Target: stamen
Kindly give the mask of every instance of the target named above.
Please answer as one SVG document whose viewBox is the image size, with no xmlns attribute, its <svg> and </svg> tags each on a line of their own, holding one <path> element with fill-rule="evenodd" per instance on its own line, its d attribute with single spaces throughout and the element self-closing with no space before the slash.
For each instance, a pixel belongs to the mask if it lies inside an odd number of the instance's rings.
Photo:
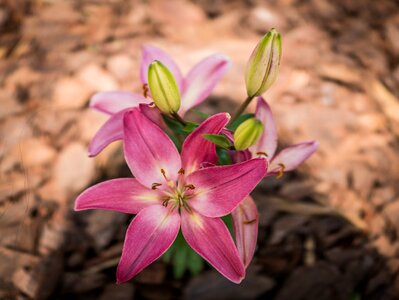
<svg viewBox="0 0 399 300">
<path fill-rule="evenodd" d="M 183 202 L 183 206 L 182 204 L 183 208 L 185 208 L 191 215 L 192 211 L 191 208 L 186 204 L 188 203 Z"/>
<path fill-rule="evenodd" d="M 146 83 L 144 83 L 142 87 L 143 89 L 143 95 L 146 99 L 148 97 L 149 91 L 148 84 Z"/>
<path fill-rule="evenodd" d="M 172 181 L 168 181 L 167 184 L 169 188 L 174 189 L 175 187 L 175 183 Z"/>
<path fill-rule="evenodd" d="M 169 181 L 168 180 L 166 176 L 166 173 L 164 169 L 161 169 L 161 172 L 163 176 L 165 179 L 165 180 Z"/>
<path fill-rule="evenodd" d="M 253 220 L 245 220 L 244 219 L 243 224 L 246 225 L 252 224 L 256 222 L 256 219 L 251 219 Z"/>
<path fill-rule="evenodd" d="M 187 189 L 194 190 L 195 188 L 196 187 L 192 184 L 187 184 L 189 185 L 185 185 L 186 190 Z"/>
<path fill-rule="evenodd" d="M 261 156 L 262 155 L 266 157 L 268 157 L 267 153 L 265 152 L 256 152 L 257 155 Z"/>
<path fill-rule="evenodd" d="M 166 197 L 162 203 L 163 206 L 166 207 L 167 207 L 168 203 L 169 202 L 171 198 L 167 197 Z"/>
<path fill-rule="evenodd" d="M 182 167 L 178 172 L 178 174 L 182 175 L 185 174 L 185 171 Z"/>
<path fill-rule="evenodd" d="M 184 197 L 185 201 L 187 201 L 193 198 L 194 196 L 195 198 L 195 194 L 185 194 Z"/>
<path fill-rule="evenodd" d="M 279 163 L 281 164 L 277 164 L 281 167 L 279 170 L 277 175 L 276 176 L 277 179 L 280 179 L 283 175 L 285 168 L 286 168 L 284 164 L 283 163 Z"/>
<path fill-rule="evenodd" d="M 151 189 L 154 190 L 156 190 L 158 186 L 159 186 L 163 185 L 159 183 L 152 183 Z"/>
</svg>

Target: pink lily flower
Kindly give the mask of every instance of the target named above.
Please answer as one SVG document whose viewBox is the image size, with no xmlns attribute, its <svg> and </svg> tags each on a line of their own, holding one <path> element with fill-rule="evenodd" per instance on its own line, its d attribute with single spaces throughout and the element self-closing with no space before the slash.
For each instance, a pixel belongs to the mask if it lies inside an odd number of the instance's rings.
<svg viewBox="0 0 399 300">
<path fill-rule="evenodd" d="M 148 265 L 160 257 L 173 243 L 180 229 L 188 244 L 201 256 L 223 275 L 233 282 L 238 283 L 245 277 L 245 267 L 231 236 L 221 217 L 231 213 L 248 195 L 265 175 L 268 162 L 262 158 L 256 158 L 234 165 L 200 168 L 205 163 L 217 163 L 215 145 L 202 137 L 203 133 L 218 134 L 228 123 L 230 116 L 225 113 L 219 113 L 207 119 L 186 138 L 180 155 L 174 144 L 162 129 L 144 115 L 139 109 L 135 108 L 126 112 L 123 118 L 124 127 L 124 152 L 126 161 L 135 178 L 123 178 L 106 181 L 89 188 L 78 197 L 75 204 L 75 210 L 98 209 L 112 210 L 132 214 L 137 214 L 127 229 L 122 255 L 117 270 L 117 283 L 127 282 Z"/>
<path fill-rule="evenodd" d="M 190 109 L 202 103 L 210 94 L 217 83 L 228 70 L 230 65 L 229 59 L 223 55 L 219 54 L 211 55 L 197 63 L 189 72 L 185 78 L 175 62 L 161 49 L 148 45 L 143 47 L 142 59 L 140 69 L 140 78 L 144 88 L 148 83 L 148 76 L 147 76 L 149 64 L 155 60 L 159 61 L 166 65 L 173 74 L 180 91 L 181 97 L 181 106 L 178 113 L 182 116 Z M 101 92 L 96 94 L 91 98 L 90 107 L 102 112 L 110 115 L 110 119 L 101 127 L 89 146 L 89 156 L 95 156 L 99 153 L 110 143 L 117 140 L 120 140 L 123 134 L 122 121 L 123 111 L 129 108 L 137 107 L 141 104 L 150 104 L 152 101 L 140 94 L 123 91 L 113 91 L 109 92 Z M 160 122 L 162 122 L 161 118 L 155 116 L 159 111 L 155 108 L 146 108 L 147 112 Z M 150 93 L 147 90 L 145 94 Z"/>
<path fill-rule="evenodd" d="M 277 144 L 277 134 L 276 125 L 270 108 L 266 101 L 260 96 L 258 99 L 255 117 L 259 119 L 264 125 L 264 131 L 259 140 L 256 144 L 245 151 L 237 151 L 231 155 L 235 162 L 241 162 L 260 155 L 266 157 L 269 163 L 266 176 L 271 176 L 273 175 L 282 176 L 283 172 L 291 171 L 295 169 L 316 151 L 318 144 L 316 141 L 304 142 L 287 147 L 275 155 Z M 258 214 L 256 206 L 252 198 L 248 197 L 232 212 L 233 223 L 236 242 L 239 253 L 244 263 L 246 268 L 253 257 L 255 251 L 258 231 Z M 233 136 L 229 133 L 226 135 L 232 140 Z"/>
<path fill-rule="evenodd" d="M 269 163 L 267 174 L 267 176 L 278 175 L 276 176 L 281 177 L 283 173 L 294 170 L 313 154 L 317 150 L 318 142 L 314 141 L 301 142 L 287 147 L 276 154 L 277 144 L 277 134 L 276 125 L 269 105 L 262 97 L 258 97 L 257 105 L 255 115 L 255 117 L 261 121 L 264 126 L 264 130 L 258 142 L 253 146 L 249 148 L 249 150 L 253 157 L 261 155 L 266 156 Z"/>
</svg>

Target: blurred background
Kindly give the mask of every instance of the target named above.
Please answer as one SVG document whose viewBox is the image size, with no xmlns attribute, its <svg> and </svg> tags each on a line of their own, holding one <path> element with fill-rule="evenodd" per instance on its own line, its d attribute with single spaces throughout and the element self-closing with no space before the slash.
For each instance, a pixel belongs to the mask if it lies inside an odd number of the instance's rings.
<svg viewBox="0 0 399 300">
<path fill-rule="evenodd" d="M 348 0 L 335 1 L 321 0 L 242 1 L 214 0 L 70 1 L 46 0 L 0 0 L 0 299 L 231 299 L 322 300 L 399 299 L 399 143 L 399 5 L 398 1 Z M 99 91 L 123 90 L 140 92 L 139 65 L 142 45 L 147 43 L 160 47 L 170 54 L 185 72 L 201 59 L 215 52 L 223 52 L 231 58 L 233 66 L 200 109 L 209 113 L 224 110 L 232 112 L 245 97 L 244 71 L 247 60 L 260 37 L 273 26 L 283 34 L 283 54 L 280 78 L 265 95 L 273 109 L 278 127 L 281 146 L 313 139 L 320 141 L 319 151 L 295 172 L 277 179 L 265 179 L 253 195 L 260 211 L 259 247 L 242 285 L 231 284 L 210 267 L 194 278 L 187 274 L 181 279 L 174 279 L 170 265 L 158 260 L 129 283 L 115 285 L 115 270 L 121 251 L 126 225 L 132 216 L 102 211 L 74 213 L 72 209 L 75 196 L 88 186 L 104 179 L 130 175 L 123 161 L 120 143 L 114 143 L 96 158 L 87 158 L 87 144 L 107 117 L 87 108 L 90 96 Z"/>
</svg>

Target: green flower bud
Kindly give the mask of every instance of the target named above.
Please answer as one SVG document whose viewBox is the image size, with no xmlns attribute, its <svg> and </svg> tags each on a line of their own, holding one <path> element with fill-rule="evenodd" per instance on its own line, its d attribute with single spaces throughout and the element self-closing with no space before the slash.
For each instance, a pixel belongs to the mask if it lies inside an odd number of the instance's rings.
<svg viewBox="0 0 399 300">
<path fill-rule="evenodd" d="M 263 132 L 263 125 L 258 119 L 254 118 L 249 118 L 239 125 L 234 134 L 234 145 L 236 150 L 244 150 L 257 143 L 260 137 Z"/>
<path fill-rule="evenodd" d="M 278 75 L 282 50 L 281 37 L 279 33 L 274 29 L 264 35 L 252 53 L 247 64 L 245 78 L 248 97 L 252 97 L 259 96 L 267 90 L 275 81 Z"/>
<path fill-rule="evenodd" d="M 179 90 L 173 75 L 165 65 L 158 61 L 154 61 L 149 65 L 148 74 L 148 83 L 151 94 L 156 106 L 164 113 L 169 114 L 177 113 L 180 107 L 180 95 Z"/>
</svg>

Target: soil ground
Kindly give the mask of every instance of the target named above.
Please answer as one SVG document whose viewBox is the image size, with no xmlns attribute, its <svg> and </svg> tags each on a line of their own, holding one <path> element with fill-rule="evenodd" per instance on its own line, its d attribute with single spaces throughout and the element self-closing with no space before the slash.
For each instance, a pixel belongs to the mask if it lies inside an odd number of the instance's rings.
<svg viewBox="0 0 399 300">
<path fill-rule="evenodd" d="M 397 1 L 317 0 L 246 1 L 176 0 L 108 1 L 2 0 L 0 7 L 0 299 L 251 299 L 300 300 L 399 299 L 399 66 L 399 5 Z M 122 157 L 120 143 L 115 143 L 94 159 L 87 158 L 87 144 L 107 117 L 88 109 L 88 101 L 95 92 L 115 89 L 141 92 L 138 70 L 142 44 L 151 44 L 161 47 L 174 58 L 185 72 L 200 59 L 214 52 L 223 52 L 231 58 L 233 65 L 207 102 L 199 108 L 206 112 L 231 111 L 246 97 L 243 76 L 247 59 L 260 37 L 272 27 L 278 28 L 283 38 L 283 56 L 280 78 L 265 96 L 273 108 L 278 126 L 281 147 L 313 138 L 321 143 L 318 152 L 296 171 L 280 178 L 264 180 L 253 195 L 260 211 L 260 228 L 257 252 L 244 282 L 238 286 L 230 283 L 210 268 L 193 278 L 188 274 L 181 280 L 173 279 L 170 265 L 160 261 L 153 264 L 128 284 L 115 285 L 115 269 L 120 255 L 125 229 L 131 217 L 122 214 L 100 211 L 76 213 L 72 210 L 74 199 L 79 192 L 96 182 L 129 174 Z"/>
</svg>

